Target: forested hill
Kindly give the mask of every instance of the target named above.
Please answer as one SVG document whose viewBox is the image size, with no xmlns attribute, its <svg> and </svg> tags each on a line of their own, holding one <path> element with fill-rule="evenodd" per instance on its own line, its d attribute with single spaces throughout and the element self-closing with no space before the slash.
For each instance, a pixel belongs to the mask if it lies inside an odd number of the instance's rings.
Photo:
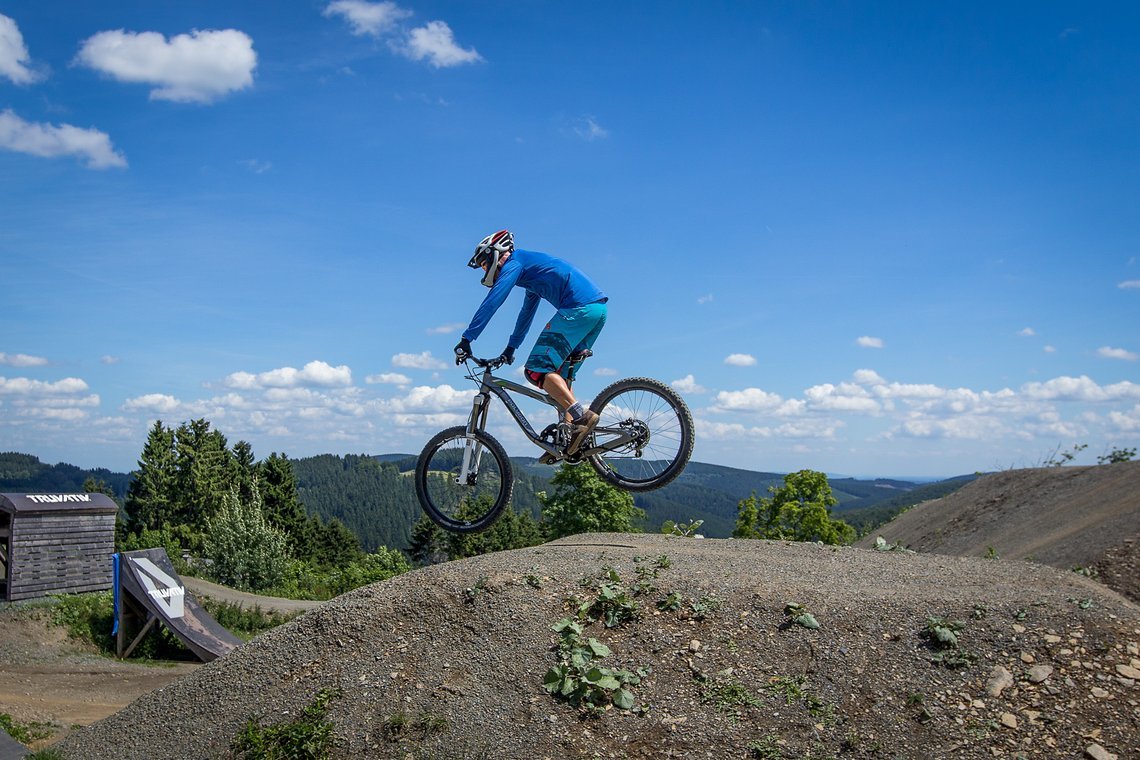
<svg viewBox="0 0 1140 760">
<path fill-rule="evenodd" d="M 2 452 L 0 456 L 0 492 L 18 493 L 35 491 L 61 493 L 82 493 L 90 480 L 100 491 L 110 489 L 111 495 L 121 503 L 126 496 L 132 474 L 116 473 L 103 468 L 83 469 L 64 463 L 51 465 L 41 462 L 36 456 L 12 452 Z"/>
<path fill-rule="evenodd" d="M 407 550 L 412 528 L 421 515 L 412 477 L 415 455 L 387 454 L 383 455 L 325 455 L 291 460 L 299 496 L 308 513 L 325 519 L 338 518 L 359 537 L 363 549 L 371 552 L 380 546 Z M 703 519 L 701 532 L 710 537 L 729 537 L 735 525 L 738 503 L 753 493 L 766 497 L 769 487 L 782 485 L 783 473 L 752 471 L 692 461 L 674 483 L 657 491 L 635 495 L 635 504 L 646 511 L 645 530 L 655 533 L 667 519 L 681 524 Z M 969 476 L 926 484 L 899 480 L 836 478 L 828 480 L 839 503 L 833 513 L 864 531 L 886 522 L 908 506 L 945 495 L 974 478 Z M 132 476 L 103 469 L 85 470 L 64 463 L 48 465 L 28 454 L 0 453 L 0 492 L 44 491 L 83 492 L 86 482 L 103 483 L 122 504 Z M 517 476 L 512 504 L 515 510 L 539 515 L 537 492 L 547 490 L 556 468 L 538 465 L 532 457 L 513 459 Z"/>
<path fill-rule="evenodd" d="M 310 512 L 327 520 L 336 517 L 359 536 L 363 547 L 368 551 L 379 545 L 407 549 L 412 526 L 421 515 L 412 480 L 416 457 L 410 455 L 344 456 L 324 455 L 305 459 L 292 460 L 300 498 Z M 635 504 L 646 511 L 645 530 L 656 533 L 666 520 L 687 523 L 703 519 L 702 534 L 722 538 L 732 535 L 739 502 L 754 492 L 759 496 L 767 496 L 769 487 L 782 485 L 784 474 L 752 471 L 692 461 L 675 482 L 657 491 L 635 495 Z M 907 506 L 948 493 L 973 477 L 924 485 L 902 480 L 837 478 L 829 479 L 835 496 L 840 502 L 833 513 L 863 528 L 886 522 Z M 556 473 L 555 467 L 539 465 L 534 458 L 513 458 L 516 479 L 512 507 L 539 517 L 538 491 L 550 491 L 549 480 Z M 884 503 L 890 503 L 888 509 L 875 509 Z"/>
</svg>

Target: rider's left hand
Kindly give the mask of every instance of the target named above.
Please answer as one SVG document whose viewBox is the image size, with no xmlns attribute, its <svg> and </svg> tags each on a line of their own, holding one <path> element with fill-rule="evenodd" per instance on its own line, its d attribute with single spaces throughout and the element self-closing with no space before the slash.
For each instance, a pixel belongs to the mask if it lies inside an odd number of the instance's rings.
<svg viewBox="0 0 1140 760">
<path fill-rule="evenodd" d="M 499 358 L 502 363 L 509 365 L 513 364 L 515 357 L 515 349 L 509 346 L 504 349 Z"/>
<path fill-rule="evenodd" d="M 464 338 L 455 346 L 454 351 L 457 365 L 462 363 L 467 359 L 471 357 L 471 345 L 469 339 Z"/>
</svg>

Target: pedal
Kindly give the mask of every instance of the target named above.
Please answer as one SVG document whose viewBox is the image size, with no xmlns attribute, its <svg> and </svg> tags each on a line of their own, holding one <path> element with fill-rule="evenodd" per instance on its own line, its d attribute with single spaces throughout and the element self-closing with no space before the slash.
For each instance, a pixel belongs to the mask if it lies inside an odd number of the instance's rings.
<svg viewBox="0 0 1140 760">
<path fill-rule="evenodd" d="M 538 460 L 538 464 L 547 465 L 553 464 L 557 461 L 555 456 L 548 452 L 542 455 Z"/>
</svg>

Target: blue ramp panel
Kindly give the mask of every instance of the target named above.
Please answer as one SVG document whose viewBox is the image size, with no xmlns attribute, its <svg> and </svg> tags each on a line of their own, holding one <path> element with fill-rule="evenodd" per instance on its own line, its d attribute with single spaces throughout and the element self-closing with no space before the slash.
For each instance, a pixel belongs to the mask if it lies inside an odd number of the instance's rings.
<svg viewBox="0 0 1140 760">
<path fill-rule="evenodd" d="M 141 637 L 157 622 L 164 625 L 204 662 L 208 662 L 226 654 L 242 644 L 242 640 L 220 625 L 187 590 L 173 567 L 165 549 L 159 548 L 121 553 L 117 555 L 115 579 L 116 623 L 120 657 L 124 656 L 123 645 L 125 638 L 124 618 L 130 614 L 128 606 L 145 613 L 147 619 L 142 631 L 127 651 L 127 655 Z"/>
</svg>

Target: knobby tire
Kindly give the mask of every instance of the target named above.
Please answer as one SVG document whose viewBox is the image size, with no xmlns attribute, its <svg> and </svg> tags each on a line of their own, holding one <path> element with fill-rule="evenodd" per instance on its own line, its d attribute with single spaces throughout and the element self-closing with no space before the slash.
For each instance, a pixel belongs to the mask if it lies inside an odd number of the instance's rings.
<svg viewBox="0 0 1140 760">
<path fill-rule="evenodd" d="M 415 476 L 416 493 L 422 508 L 429 518 L 443 529 L 458 533 L 478 533 L 492 526 L 509 502 L 513 490 L 514 476 L 510 461 L 501 444 L 484 430 L 468 434 L 465 426 L 456 426 L 440 432 L 426 444 L 417 461 Z M 453 481 L 461 466 L 463 451 L 468 440 L 476 440 L 483 448 L 475 486 L 459 485 Z"/>
<path fill-rule="evenodd" d="M 598 428 L 612 427 L 623 421 L 634 419 L 645 425 L 650 432 L 650 439 L 638 458 L 631 452 L 602 452 L 589 457 L 590 464 L 604 481 L 622 490 L 640 492 L 658 489 L 673 481 L 683 471 L 691 456 L 694 444 L 694 427 L 691 413 L 681 396 L 670 387 L 654 379 L 637 377 L 618 381 L 601 391 L 591 404 L 591 409 L 600 416 Z M 604 435 L 600 435 L 595 445 L 605 445 Z"/>
</svg>

